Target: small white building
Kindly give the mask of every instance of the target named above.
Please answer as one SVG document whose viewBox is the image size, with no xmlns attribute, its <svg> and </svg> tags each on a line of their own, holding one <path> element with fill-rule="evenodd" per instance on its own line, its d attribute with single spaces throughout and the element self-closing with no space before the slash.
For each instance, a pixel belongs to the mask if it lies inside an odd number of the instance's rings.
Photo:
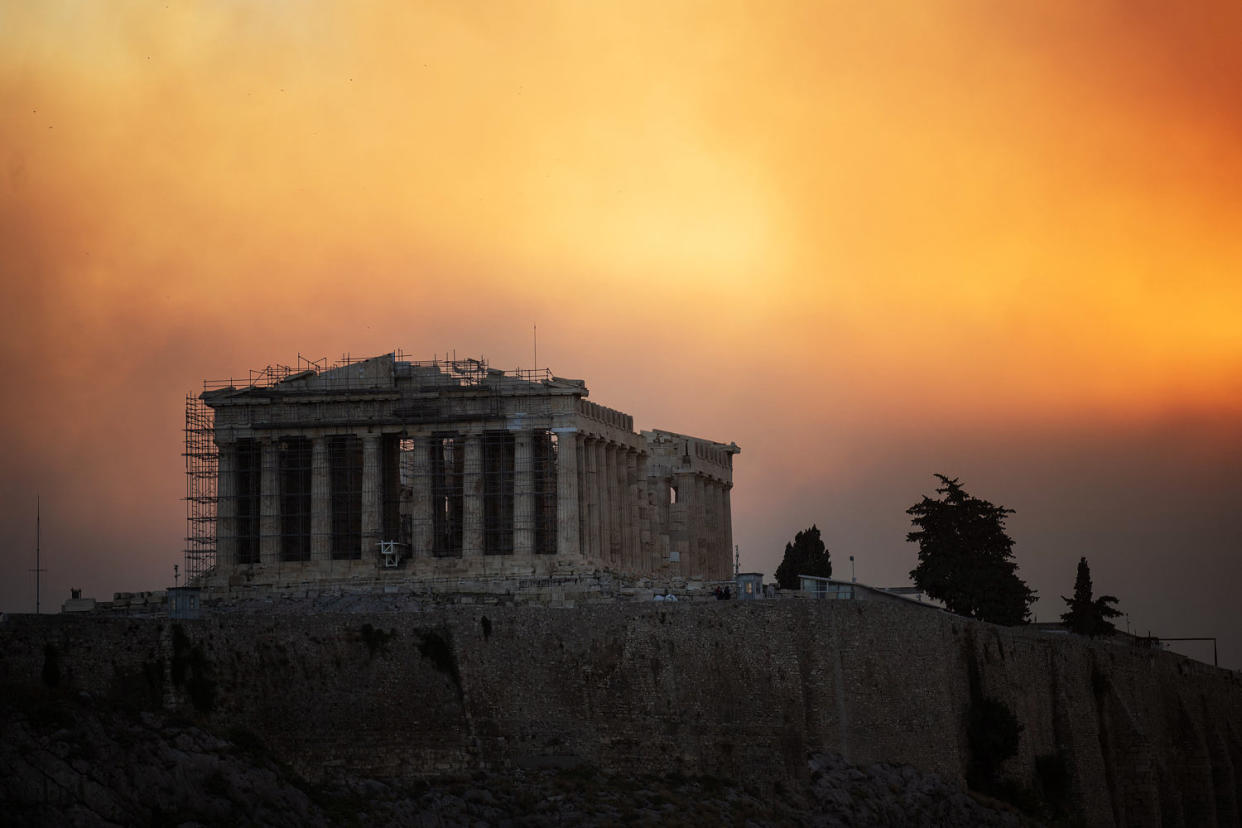
<svg viewBox="0 0 1242 828">
<path fill-rule="evenodd" d="M 916 587 L 879 588 L 854 582 L 841 581 L 817 576 L 799 575 L 801 592 L 812 598 L 834 600 L 875 600 L 902 601 L 936 608 L 934 604 L 924 604 L 922 592 Z"/>
</svg>

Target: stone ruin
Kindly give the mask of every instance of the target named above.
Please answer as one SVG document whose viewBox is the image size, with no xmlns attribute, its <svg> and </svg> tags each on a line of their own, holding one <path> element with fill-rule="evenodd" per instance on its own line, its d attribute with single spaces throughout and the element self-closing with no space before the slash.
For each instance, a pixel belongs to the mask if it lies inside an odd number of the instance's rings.
<svg viewBox="0 0 1242 828">
<path fill-rule="evenodd" d="M 391 353 L 367 359 L 263 369 L 245 382 L 206 383 L 202 395 L 187 398 L 186 456 L 189 481 L 189 543 L 186 556 L 187 583 L 203 587 L 389 579 L 568 577 L 602 571 L 629 578 L 724 580 L 733 576 L 731 513 L 732 462 L 738 446 L 661 430 L 635 432 L 631 415 L 589 401 L 585 381 L 557 377 L 545 370 L 497 370 L 476 359 L 414 362 Z"/>
</svg>

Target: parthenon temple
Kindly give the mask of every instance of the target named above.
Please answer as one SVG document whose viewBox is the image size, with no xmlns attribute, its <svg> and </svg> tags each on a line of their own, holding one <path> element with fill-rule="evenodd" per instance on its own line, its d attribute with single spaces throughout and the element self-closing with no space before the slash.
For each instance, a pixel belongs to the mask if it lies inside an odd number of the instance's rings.
<svg viewBox="0 0 1242 828">
<path fill-rule="evenodd" d="M 724 579 L 733 576 L 731 512 L 732 462 L 738 446 L 661 430 L 635 432 L 631 415 L 589 401 L 585 381 L 555 377 L 548 370 L 501 371 L 475 359 L 414 362 L 392 353 L 367 359 L 262 372 L 245 382 L 220 383 L 187 402 L 187 435 L 191 496 L 191 557 L 187 554 L 187 575 L 205 584 L 292 578 L 303 581 L 385 573 L 418 577 L 552 575 L 610 571 L 622 576 Z"/>
</svg>

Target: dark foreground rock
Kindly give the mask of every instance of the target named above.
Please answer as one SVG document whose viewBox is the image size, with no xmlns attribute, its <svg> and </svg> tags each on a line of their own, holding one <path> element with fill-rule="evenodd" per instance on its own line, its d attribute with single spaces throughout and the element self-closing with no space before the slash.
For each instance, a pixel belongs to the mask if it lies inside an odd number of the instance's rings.
<svg viewBox="0 0 1242 828">
<path fill-rule="evenodd" d="M 811 776 L 807 813 L 803 816 L 806 824 L 828 828 L 855 826 L 1024 826 L 1039 824 L 998 802 L 986 802 L 948 783 L 936 775 L 922 773 L 911 766 L 882 763 L 855 767 L 835 753 L 815 753 L 808 760 Z"/>
<path fill-rule="evenodd" d="M 708 778 L 606 774 L 586 768 L 481 772 L 398 786 L 370 779 L 342 778 L 328 787 L 309 786 L 246 731 L 214 734 L 188 720 L 147 712 L 132 712 L 96 706 L 89 697 L 61 696 L 24 706 L 0 702 L 0 809 L 5 826 L 181 825 L 185 826 L 248 825 L 299 826 L 356 825 L 461 826 L 647 825 L 834 826 L 898 825 L 961 826 L 1033 824 L 1014 813 L 977 800 L 938 777 L 897 765 L 852 766 L 834 753 L 814 753 L 808 758 L 809 782 L 798 790 L 756 792 L 741 783 Z"/>
</svg>

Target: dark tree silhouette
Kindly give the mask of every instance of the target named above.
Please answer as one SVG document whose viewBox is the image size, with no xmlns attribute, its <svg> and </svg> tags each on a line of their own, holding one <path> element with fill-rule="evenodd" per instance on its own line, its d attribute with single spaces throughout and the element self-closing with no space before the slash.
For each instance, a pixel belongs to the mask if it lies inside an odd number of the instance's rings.
<svg viewBox="0 0 1242 828">
<path fill-rule="evenodd" d="M 1014 713 L 1000 700 L 988 697 L 980 697 L 972 702 L 967 715 L 967 735 L 970 757 L 967 777 L 969 786 L 981 790 L 996 790 L 1001 766 L 1005 760 L 1017 754 L 1020 743 L 1020 736 L 1024 728 L 1018 721 Z"/>
<path fill-rule="evenodd" d="M 776 579 L 780 589 L 799 589 L 799 575 L 810 575 L 822 577 L 831 577 L 832 568 L 829 553 L 824 544 L 817 526 L 813 524 L 809 529 L 797 533 L 793 542 L 786 544 L 784 557 L 776 572 Z"/>
<path fill-rule="evenodd" d="M 1108 595 L 1093 599 L 1093 589 L 1089 566 L 1084 556 L 1078 562 L 1073 599 L 1062 597 L 1069 609 L 1061 617 L 1064 624 L 1070 631 L 1080 635 L 1095 636 L 1111 634 L 1116 628 L 1108 619 L 1121 615 L 1120 611 L 1109 605 L 1119 601 L 1116 597 Z"/>
<path fill-rule="evenodd" d="M 924 496 L 922 501 L 907 510 L 918 530 L 908 533 L 907 540 L 919 544 L 918 564 L 910 574 L 916 585 L 930 597 L 943 601 L 950 611 L 998 624 L 1015 625 L 1025 622 L 1036 595 L 1017 575 L 1017 565 L 1012 559 L 1013 540 L 1004 532 L 1005 517 L 1014 511 L 966 494 L 958 480 L 936 474 L 942 485 L 935 490 L 943 497 L 937 500 Z"/>
</svg>

